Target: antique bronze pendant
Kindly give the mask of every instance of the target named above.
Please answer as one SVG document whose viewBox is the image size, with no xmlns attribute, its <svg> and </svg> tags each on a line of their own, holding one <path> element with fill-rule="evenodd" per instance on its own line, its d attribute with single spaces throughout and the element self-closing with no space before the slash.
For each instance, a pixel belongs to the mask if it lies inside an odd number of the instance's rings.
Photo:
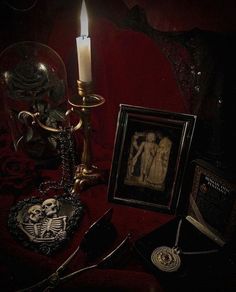
<svg viewBox="0 0 236 292">
<path fill-rule="evenodd" d="M 177 249 L 168 247 L 166 246 L 162 246 L 157 248 L 152 252 L 151 256 L 151 260 L 154 265 L 159 269 L 162 271 L 167 272 L 173 272 L 178 270 L 181 264 L 181 260 Z"/>
</svg>

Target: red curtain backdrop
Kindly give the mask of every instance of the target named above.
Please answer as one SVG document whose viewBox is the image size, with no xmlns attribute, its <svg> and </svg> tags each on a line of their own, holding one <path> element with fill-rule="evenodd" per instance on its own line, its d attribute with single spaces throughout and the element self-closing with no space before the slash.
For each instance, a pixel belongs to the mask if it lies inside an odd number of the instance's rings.
<svg viewBox="0 0 236 292">
<path fill-rule="evenodd" d="M 151 26 L 161 31 L 186 31 L 197 27 L 204 30 L 219 31 L 235 31 L 236 27 L 235 18 L 234 13 L 236 9 L 236 4 L 234 0 L 218 0 L 214 1 L 208 0 L 205 1 L 191 0 L 123 0 L 127 5 L 127 6 L 131 8 L 138 5 L 144 9 L 147 15 L 148 20 Z"/>
</svg>

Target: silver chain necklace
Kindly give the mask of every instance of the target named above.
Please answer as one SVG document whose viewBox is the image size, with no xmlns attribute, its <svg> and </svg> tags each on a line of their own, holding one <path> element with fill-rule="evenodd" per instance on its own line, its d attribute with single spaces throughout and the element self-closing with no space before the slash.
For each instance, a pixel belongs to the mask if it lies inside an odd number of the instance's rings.
<svg viewBox="0 0 236 292">
<path fill-rule="evenodd" d="M 175 242 L 173 247 L 163 246 L 158 247 L 154 249 L 151 255 L 151 260 L 154 265 L 160 270 L 164 272 L 174 272 L 178 270 L 180 268 L 181 264 L 181 259 L 180 254 L 187 255 L 192 255 L 207 254 L 214 253 L 218 252 L 218 249 L 215 249 L 203 251 L 189 251 L 189 252 L 181 250 L 178 245 L 179 243 L 180 232 L 182 223 L 182 218 L 179 222 L 177 229 L 176 235 Z"/>
</svg>

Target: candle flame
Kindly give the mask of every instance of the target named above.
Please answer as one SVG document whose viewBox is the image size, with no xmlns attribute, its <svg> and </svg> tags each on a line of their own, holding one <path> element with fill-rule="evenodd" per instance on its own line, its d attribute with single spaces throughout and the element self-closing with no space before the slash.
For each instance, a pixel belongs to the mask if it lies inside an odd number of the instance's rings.
<svg viewBox="0 0 236 292">
<path fill-rule="evenodd" d="M 83 0 L 82 5 L 80 18 L 81 30 L 81 36 L 88 36 L 88 18 L 87 11 L 85 3 L 85 1 Z"/>
</svg>

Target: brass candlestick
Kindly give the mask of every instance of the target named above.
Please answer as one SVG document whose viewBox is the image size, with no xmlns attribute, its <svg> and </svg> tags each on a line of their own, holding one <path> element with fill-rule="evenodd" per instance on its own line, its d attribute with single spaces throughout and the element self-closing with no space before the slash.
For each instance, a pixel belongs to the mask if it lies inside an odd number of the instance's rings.
<svg viewBox="0 0 236 292">
<path fill-rule="evenodd" d="M 78 165 L 75 174 L 75 180 L 74 185 L 73 192 L 76 193 L 81 190 L 86 186 L 90 186 L 99 183 L 102 179 L 102 173 L 97 167 L 93 165 L 92 161 L 91 132 L 92 129 L 91 124 L 91 109 L 102 105 L 106 100 L 101 96 L 96 94 L 92 94 L 92 86 L 91 82 L 84 82 L 79 80 L 77 81 L 78 89 L 78 96 L 74 97 L 68 101 L 71 106 L 80 110 L 80 114 L 82 122 L 82 126 L 84 138 L 83 152 L 81 158 L 81 164 Z"/>
</svg>

